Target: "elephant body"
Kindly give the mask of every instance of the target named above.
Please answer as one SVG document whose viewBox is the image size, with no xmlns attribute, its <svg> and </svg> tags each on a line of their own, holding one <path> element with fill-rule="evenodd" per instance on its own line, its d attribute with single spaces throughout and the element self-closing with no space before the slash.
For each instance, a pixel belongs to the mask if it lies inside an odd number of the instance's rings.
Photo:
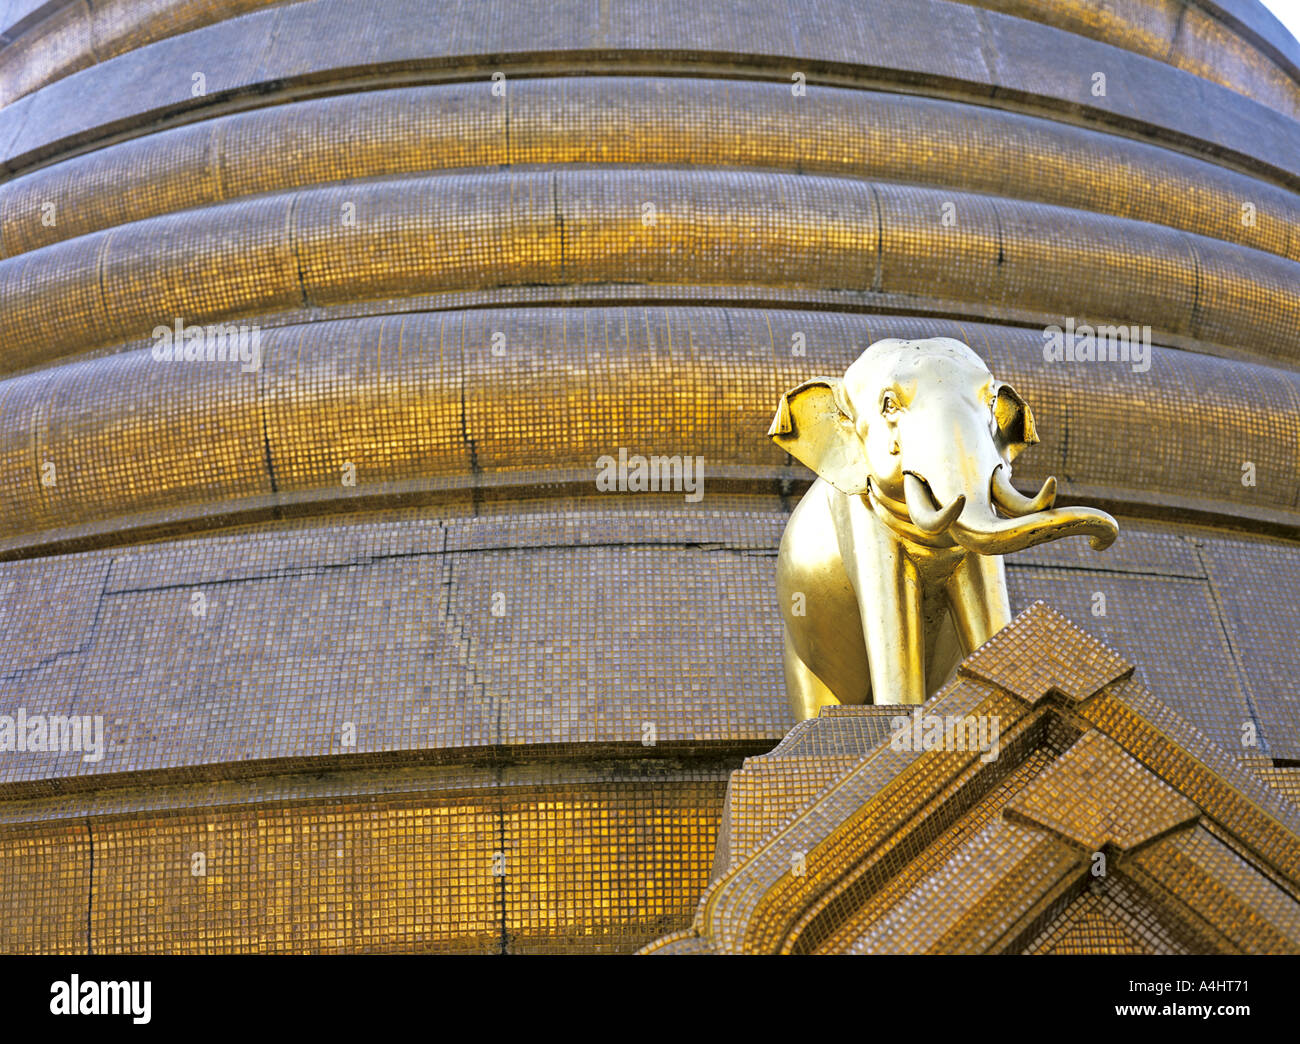
<svg viewBox="0 0 1300 1044">
<path fill-rule="evenodd" d="M 1088 508 L 1050 510 L 1056 484 L 1050 479 L 1035 498 L 1022 497 L 1009 483 L 1010 460 L 1037 438 L 1030 409 L 1010 386 L 995 380 L 978 356 L 960 341 L 940 338 L 917 341 L 888 340 L 871 345 L 841 379 L 816 377 L 784 395 L 769 435 L 820 475 L 789 519 L 781 544 L 777 580 L 784 625 L 784 659 L 788 696 L 797 719 L 815 716 L 822 705 L 866 703 L 917 704 L 937 689 L 963 657 L 1011 621 L 1002 553 L 1071 534 L 1089 535 L 1098 550 L 1112 542 L 1118 527 L 1108 514 Z"/>
<path fill-rule="evenodd" d="M 919 673 L 913 691 L 936 692 L 966 652 L 949 604 L 949 587 L 978 583 L 992 595 L 975 606 L 976 618 L 963 621 L 973 649 L 1010 621 L 1002 559 L 973 557 L 960 548 L 909 547 L 877 518 L 864 497 L 848 497 L 820 477 L 792 513 L 783 537 L 778 563 L 777 586 L 785 627 L 784 663 L 787 691 L 797 718 L 815 717 L 821 705 L 872 703 L 872 675 L 866 635 L 875 632 L 882 645 L 876 662 L 911 661 L 914 648 L 924 651 L 913 667 L 901 662 L 885 669 L 893 677 L 911 670 Z M 988 571 L 976 582 L 969 576 L 972 570 Z"/>
</svg>

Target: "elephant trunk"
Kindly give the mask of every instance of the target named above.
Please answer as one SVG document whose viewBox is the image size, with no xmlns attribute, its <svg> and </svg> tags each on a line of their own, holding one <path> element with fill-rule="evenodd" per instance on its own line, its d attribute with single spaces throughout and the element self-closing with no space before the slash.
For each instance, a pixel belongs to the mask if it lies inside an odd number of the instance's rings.
<svg viewBox="0 0 1300 1044">
<path fill-rule="evenodd" d="M 1050 479 L 1035 498 L 1027 498 L 1016 492 L 1001 471 L 1006 465 L 1000 462 L 993 467 L 988 480 L 983 483 L 970 482 L 971 495 L 955 492 L 944 507 L 929 483 L 914 472 L 906 473 L 904 479 L 907 509 L 916 527 L 928 535 L 946 534 L 960 546 L 982 555 L 1004 555 L 1067 536 L 1087 535 L 1094 550 L 1104 550 L 1118 535 L 1118 525 L 1108 513 L 1087 507 L 1040 509 L 1039 505 L 1052 503 L 1056 483 Z M 1003 518 L 996 514 L 994 503 L 1010 514 L 1014 512 L 1017 517 Z M 949 475 L 944 485 L 953 486 L 959 476 Z"/>
<path fill-rule="evenodd" d="M 1118 526 L 1110 514 L 1084 506 L 1039 511 L 1017 518 L 1001 519 L 990 513 L 987 519 L 972 521 L 958 519 L 949 528 L 948 533 L 962 548 L 986 555 L 1002 555 L 1025 549 L 1052 540 L 1074 535 L 1087 535 L 1094 550 L 1103 550 L 1112 544 L 1118 533 Z"/>
</svg>

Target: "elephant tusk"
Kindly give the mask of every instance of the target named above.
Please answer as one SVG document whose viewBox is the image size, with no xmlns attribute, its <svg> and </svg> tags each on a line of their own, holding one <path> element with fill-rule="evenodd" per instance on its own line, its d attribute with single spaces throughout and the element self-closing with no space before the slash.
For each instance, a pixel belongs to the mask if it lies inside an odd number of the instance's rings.
<svg viewBox="0 0 1300 1044">
<path fill-rule="evenodd" d="M 905 472 L 903 477 L 906 507 L 913 524 L 926 535 L 933 536 L 945 532 L 963 511 L 966 500 L 964 494 L 960 494 L 946 507 L 939 506 L 925 480 L 910 472 Z"/>
<path fill-rule="evenodd" d="M 1016 490 L 1010 481 L 1008 471 L 1005 464 L 1000 464 L 993 471 L 990 490 L 993 502 L 1011 517 L 1018 517 L 1053 508 L 1056 495 L 1056 479 L 1052 477 L 1047 478 L 1037 495 L 1032 498 L 1026 497 Z"/>
</svg>

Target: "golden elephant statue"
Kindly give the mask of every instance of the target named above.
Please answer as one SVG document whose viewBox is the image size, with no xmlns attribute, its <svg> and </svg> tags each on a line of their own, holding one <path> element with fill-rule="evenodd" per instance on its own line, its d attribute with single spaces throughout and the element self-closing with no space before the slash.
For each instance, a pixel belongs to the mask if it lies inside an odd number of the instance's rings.
<svg viewBox="0 0 1300 1044">
<path fill-rule="evenodd" d="M 784 394 L 768 435 L 819 476 L 790 517 L 779 548 L 778 587 L 784 622 L 784 667 L 790 704 L 797 719 L 815 717 L 821 706 L 839 704 L 919 704 L 942 685 L 960 660 L 1011 621 L 1002 555 L 1061 537 L 1086 534 L 1097 551 L 1111 545 L 1119 530 L 1113 517 L 1087 507 L 1053 509 L 1056 481 L 1050 477 L 1035 497 L 1023 497 L 1010 482 L 1011 463 L 1026 446 L 1038 441 L 1031 409 L 1009 384 L 999 382 L 969 346 L 950 337 L 919 340 L 886 339 L 873 344 L 849 367 L 842 379 L 818 377 Z"/>
</svg>

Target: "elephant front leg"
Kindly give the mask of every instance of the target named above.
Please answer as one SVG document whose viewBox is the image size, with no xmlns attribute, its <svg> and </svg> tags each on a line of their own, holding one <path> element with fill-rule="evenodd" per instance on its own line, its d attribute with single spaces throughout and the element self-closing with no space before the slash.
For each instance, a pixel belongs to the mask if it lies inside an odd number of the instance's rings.
<svg viewBox="0 0 1300 1044">
<path fill-rule="evenodd" d="M 800 721 L 817 717 L 822 706 L 838 706 L 842 702 L 802 659 L 798 654 L 787 629 L 784 635 L 784 670 L 788 700 L 795 720 Z"/>
<path fill-rule="evenodd" d="M 877 704 L 921 704 L 925 698 L 925 656 L 921 580 L 914 565 L 894 540 L 861 541 L 855 548 L 855 577 L 869 666 L 873 702 Z"/>
<path fill-rule="evenodd" d="M 947 582 L 946 587 L 952 618 L 965 654 L 969 654 L 1011 622 L 1011 612 L 1006 581 L 1004 561 L 1001 556 L 986 556 L 970 552 L 962 561 Z"/>
</svg>

